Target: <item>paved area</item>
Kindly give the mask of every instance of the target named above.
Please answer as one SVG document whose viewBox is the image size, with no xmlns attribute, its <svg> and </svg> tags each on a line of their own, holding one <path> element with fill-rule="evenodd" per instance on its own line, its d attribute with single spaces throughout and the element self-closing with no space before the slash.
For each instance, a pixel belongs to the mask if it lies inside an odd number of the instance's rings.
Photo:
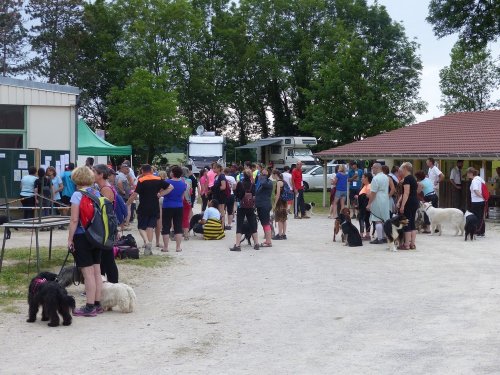
<svg viewBox="0 0 500 375">
<path fill-rule="evenodd" d="M 75 318 L 71 327 L 49 328 L 40 322 L 33 324 L 25 323 L 27 306 L 21 304 L 22 314 L 0 314 L 0 348 L 2 359 L 1 374 L 46 373 L 160 374 L 500 374 L 500 261 L 499 252 L 500 228 L 489 224 L 486 238 L 465 243 L 462 237 L 453 237 L 448 229 L 443 236 L 418 235 L 416 251 L 387 252 L 385 245 L 367 245 L 360 248 L 350 248 L 331 242 L 333 222 L 322 216 L 316 216 L 309 220 L 290 220 L 289 241 L 275 241 L 273 248 L 256 251 L 244 245 L 240 254 L 227 251 L 234 241 L 234 230 L 222 241 L 211 242 L 193 239 L 185 243 L 181 254 L 170 253 L 175 260 L 164 268 L 122 274 L 122 279 L 133 286 L 139 298 L 139 310 L 131 314 L 112 312 L 93 318 Z M 9 246 L 29 245 L 29 235 L 15 235 Z M 70 292 L 77 296 L 81 288 L 71 287 Z M 64 244 L 65 233 L 55 237 Z"/>
</svg>

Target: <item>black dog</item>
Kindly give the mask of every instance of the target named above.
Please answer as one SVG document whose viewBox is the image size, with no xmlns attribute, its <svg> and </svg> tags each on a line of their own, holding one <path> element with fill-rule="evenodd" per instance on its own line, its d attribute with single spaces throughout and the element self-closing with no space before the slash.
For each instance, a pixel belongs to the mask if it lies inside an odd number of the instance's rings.
<svg viewBox="0 0 500 375">
<path fill-rule="evenodd" d="M 42 321 L 49 321 L 48 326 L 53 327 L 58 326 L 60 321 L 58 313 L 62 315 L 63 319 L 63 325 L 70 325 L 72 321 L 71 311 L 75 310 L 75 301 L 73 297 L 67 294 L 67 290 L 56 281 L 57 275 L 50 272 L 42 272 L 31 280 L 28 293 L 29 315 L 27 322 L 31 323 L 36 321 L 36 317 L 40 304 L 42 307 Z"/>
<path fill-rule="evenodd" d="M 464 216 L 465 216 L 465 240 L 466 242 L 469 236 L 471 241 L 473 240 L 479 226 L 479 220 L 475 214 L 469 211 L 466 211 Z"/>
<path fill-rule="evenodd" d="M 1 225 L 5 224 L 9 222 L 7 216 L 1 215 L 0 216 L 0 225 Z M 4 229 L 5 231 L 6 239 L 10 239 L 11 237 L 11 233 L 10 228 L 6 228 Z"/>
<path fill-rule="evenodd" d="M 353 225 L 350 219 L 350 217 L 346 217 L 346 220 L 342 222 L 341 227 L 345 240 L 346 246 L 353 247 L 363 246 L 362 239 L 358 229 Z"/>
<path fill-rule="evenodd" d="M 394 215 L 392 218 L 384 222 L 383 227 L 389 245 L 389 249 L 393 251 L 397 251 L 396 244 L 400 245 L 403 241 L 404 234 L 403 229 L 404 226 L 408 225 L 408 219 L 403 215 Z"/>
<path fill-rule="evenodd" d="M 196 233 L 203 234 L 203 227 L 198 222 L 203 218 L 203 214 L 194 214 L 190 220 L 189 229 L 189 231 L 193 230 L 193 233 Z M 201 230 L 200 228 L 201 226 Z"/>
<path fill-rule="evenodd" d="M 247 240 L 248 244 L 251 245 L 252 233 L 251 227 L 249 224 L 247 219 L 245 217 L 241 230 L 242 237 L 239 245 L 238 243 L 238 246 L 240 246 L 243 241 Z"/>
</svg>

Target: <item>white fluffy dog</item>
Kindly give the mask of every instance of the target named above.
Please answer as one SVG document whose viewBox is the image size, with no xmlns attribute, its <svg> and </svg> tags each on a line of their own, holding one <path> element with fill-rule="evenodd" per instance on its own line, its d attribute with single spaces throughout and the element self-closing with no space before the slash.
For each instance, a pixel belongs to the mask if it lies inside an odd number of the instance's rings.
<svg viewBox="0 0 500 375">
<path fill-rule="evenodd" d="M 464 231 L 465 220 L 463 212 L 461 210 L 454 208 L 437 208 L 433 207 L 431 203 L 427 202 L 423 204 L 423 209 L 428 216 L 431 224 L 431 235 L 434 235 L 435 229 L 439 230 L 440 237 L 442 233 L 442 228 L 443 224 L 452 226 L 455 230 L 455 235 L 463 235 Z"/>
<path fill-rule="evenodd" d="M 112 310 L 113 307 L 120 307 L 121 312 L 128 313 L 133 312 L 135 309 L 137 299 L 135 293 L 131 287 L 126 284 L 120 283 L 110 283 L 103 279 L 103 283 L 101 300 L 101 304 L 104 310 L 107 311 Z"/>
</svg>

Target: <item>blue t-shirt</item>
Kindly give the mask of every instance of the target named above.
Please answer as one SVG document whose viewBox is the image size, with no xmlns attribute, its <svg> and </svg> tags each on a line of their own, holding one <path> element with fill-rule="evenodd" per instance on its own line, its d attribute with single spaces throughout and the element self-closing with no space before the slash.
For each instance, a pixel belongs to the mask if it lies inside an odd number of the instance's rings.
<svg viewBox="0 0 500 375">
<path fill-rule="evenodd" d="M 362 170 L 358 168 L 355 172 L 354 169 L 350 169 L 348 175 L 349 178 L 352 178 L 357 172 L 358 178 L 356 181 L 351 181 L 349 184 L 350 191 L 351 190 L 360 190 L 362 185 L 361 180 L 363 175 L 363 171 Z"/>
<path fill-rule="evenodd" d="M 83 196 L 81 192 L 77 191 L 75 191 L 72 195 L 70 201 L 72 205 L 80 205 L 81 200 Z M 85 233 L 85 232 L 83 228 L 80 223 L 79 223 L 75 232 L 75 234 L 81 234 Z M 88 192 L 92 193 L 98 197 L 101 197 L 100 193 L 96 190 L 92 188 L 86 188 L 87 192 Z"/>
<path fill-rule="evenodd" d="M 25 175 L 21 180 L 21 190 L 20 195 L 24 197 L 30 197 L 34 196 L 35 181 L 37 180 L 37 177 L 32 175 Z"/>
<path fill-rule="evenodd" d="M 177 180 L 167 179 L 166 181 L 173 186 L 173 190 L 165 196 L 164 195 L 162 208 L 183 208 L 183 195 L 187 187 L 186 183 L 182 180 Z"/>
<path fill-rule="evenodd" d="M 204 213 L 203 220 L 208 221 L 209 219 L 213 219 L 220 220 L 221 216 L 219 210 L 213 207 L 208 207 L 205 211 Z"/>
<path fill-rule="evenodd" d="M 435 192 L 433 182 L 427 177 L 420 181 L 420 182 L 422 185 L 423 189 L 422 189 L 424 196 Z"/>
<path fill-rule="evenodd" d="M 76 189 L 76 185 L 74 183 L 71 178 L 71 175 L 72 171 L 65 171 L 62 176 L 62 180 L 64 187 L 63 186 L 62 196 L 72 197 Z"/>
<path fill-rule="evenodd" d="M 52 178 L 52 184 L 54 191 L 56 191 L 57 191 L 55 194 L 53 199 L 57 201 L 61 199 L 61 195 L 59 191 L 58 192 L 57 190 L 59 189 L 60 185 L 62 182 L 62 180 L 60 176 L 56 175 L 56 176 Z"/>
<path fill-rule="evenodd" d="M 338 172 L 336 175 L 337 181 L 336 185 L 337 191 L 347 191 L 347 183 L 348 175 L 345 173 Z"/>
</svg>

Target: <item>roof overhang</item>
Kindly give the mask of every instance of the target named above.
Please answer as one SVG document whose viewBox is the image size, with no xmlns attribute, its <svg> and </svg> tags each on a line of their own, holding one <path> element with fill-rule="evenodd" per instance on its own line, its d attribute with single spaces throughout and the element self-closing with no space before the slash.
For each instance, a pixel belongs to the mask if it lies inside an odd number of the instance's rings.
<svg viewBox="0 0 500 375">
<path fill-rule="evenodd" d="M 0 77 L 0 85 L 25 88 L 44 91 L 64 93 L 77 96 L 81 93 L 80 92 L 79 88 L 71 86 L 65 85 L 51 84 L 42 82 L 38 82 L 26 80 L 17 79 L 9 77 Z"/>
<path fill-rule="evenodd" d="M 412 160 L 427 159 L 429 156 L 439 160 L 500 160 L 500 153 L 491 153 L 487 152 L 483 153 L 469 153 L 465 152 L 461 153 L 444 153 L 440 152 L 420 154 L 414 153 L 396 153 L 392 154 L 380 153 L 371 153 L 367 154 L 363 153 L 320 153 L 322 152 L 314 154 L 314 156 L 322 160 L 341 159 L 339 160 L 348 159 L 372 160 L 381 159 L 400 159 L 398 160 L 407 159 Z"/>
<path fill-rule="evenodd" d="M 239 149 L 254 149 L 269 145 L 281 143 L 283 141 L 280 139 L 263 139 L 241 146 L 235 148 Z"/>
</svg>

